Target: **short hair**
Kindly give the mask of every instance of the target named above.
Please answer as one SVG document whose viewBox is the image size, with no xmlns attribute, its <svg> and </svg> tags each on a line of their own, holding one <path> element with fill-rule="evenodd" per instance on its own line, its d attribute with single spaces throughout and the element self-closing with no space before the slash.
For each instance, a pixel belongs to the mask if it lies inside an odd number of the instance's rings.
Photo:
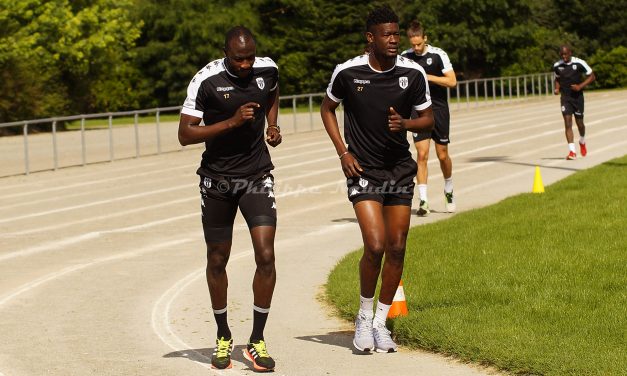
<svg viewBox="0 0 627 376">
<path fill-rule="evenodd" d="M 426 33 L 424 26 L 418 21 L 411 21 L 407 30 L 407 36 L 410 38 L 418 36 L 423 37 L 427 34 Z"/>
<path fill-rule="evenodd" d="M 565 45 L 561 45 L 558 51 L 558 52 L 562 53 L 560 52 L 565 49 L 571 52 L 572 54 L 572 48 L 567 44 L 563 44 Z"/>
<path fill-rule="evenodd" d="M 373 9 L 368 15 L 366 22 L 366 31 L 371 31 L 371 28 L 376 25 L 388 23 L 399 23 L 399 19 L 396 13 L 387 5 L 383 5 L 383 6 Z"/>
<path fill-rule="evenodd" d="M 224 49 L 227 50 L 229 46 L 229 42 L 233 39 L 240 38 L 244 41 L 248 40 L 252 40 L 256 44 L 255 39 L 251 31 L 247 28 L 243 26 L 235 26 L 229 30 L 226 34 L 225 39 Z"/>
</svg>

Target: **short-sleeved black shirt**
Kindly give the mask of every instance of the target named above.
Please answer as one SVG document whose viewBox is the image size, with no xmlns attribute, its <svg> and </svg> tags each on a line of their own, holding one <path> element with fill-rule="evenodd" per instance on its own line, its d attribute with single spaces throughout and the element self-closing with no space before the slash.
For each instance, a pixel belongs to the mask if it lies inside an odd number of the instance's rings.
<svg viewBox="0 0 627 376">
<path fill-rule="evenodd" d="M 224 59 L 215 60 L 199 71 L 189 84 L 186 99 L 183 106 L 182 113 L 204 119 L 203 123 L 207 126 L 230 118 L 240 106 L 248 102 L 256 102 L 262 106 L 255 111 L 255 119 L 227 133 L 207 141 L 202 157 L 201 165 L 197 171 L 199 175 L 216 178 L 223 177 L 246 177 L 273 169 L 268 149 L 264 141 L 265 113 L 278 84 L 278 68 L 272 59 L 265 57 L 257 57 L 254 62 L 252 74 L 246 78 L 240 78 L 228 71 Z"/>
<path fill-rule="evenodd" d="M 349 150 L 364 168 L 388 168 L 408 159 L 412 158 L 405 132 L 394 133 L 389 130 L 388 123 L 389 108 L 393 107 L 403 118 L 410 118 L 412 110 L 420 111 L 432 106 L 425 71 L 416 63 L 398 55 L 394 67 L 386 71 L 378 71 L 369 66 L 368 55 L 362 55 L 349 60 L 335 68 L 327 90 L 328 97 L 337 103 L 344 102 L 345 137 Z"/>
<path fill-rule="evenodd" d="M 568 64 L 561 59 L 553 65 L 553 69 L 555 76 L 559 83 L 560 87 L 560 92 L 562 96 L 575 97 L 582 95 L 583 91 L 576 92 L 570 89 L 570 86 L 574 84 L 580 84 L 584 79 L 584 75 L 589 75 L 593 72 L 588 64 L 583 60 L 572 56 Z"/>
<path fill-rule="evenodd" d="M 447 54 L 444 50 L 427 44 L 424 51 L 421 55 L 416 54 L 413 49 L 409 49 L 403 52 L 402 56 L 406 57 L 420 64 L 428 75 L 443 77 L 446 72 L 453 70 L 453 67 Z M 434 109 L 448 109 L 447 89 L 445 87 L 429 82 L 429 87 Z"/>
</svg>

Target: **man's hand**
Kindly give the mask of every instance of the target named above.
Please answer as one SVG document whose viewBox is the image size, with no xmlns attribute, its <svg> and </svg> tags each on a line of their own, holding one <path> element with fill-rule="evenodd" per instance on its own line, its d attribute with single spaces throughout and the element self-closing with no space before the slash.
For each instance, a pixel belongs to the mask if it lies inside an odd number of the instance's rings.
<svg viewBox="0 0 627 376">
<path fill-rule="evenodd" d="M 390 131 L 397 133 L 400 132 L 405 131 L 404 120 L 401 116 L 401 115 L 397 113 L 393 107 L 390 107 L 389 109 L 388 124 Z"/>
<path fill-rule="evenodd" d="M 236 128 L 241 126 L 250 120 L 254 119 L 255 115 L 255 110 L 261 107 L 257 102 L 249 102 L 236 109 L 235 113 L 231 119 L 233 124 L 229 124 L 229 128 Z"/>
<path fill-rule="evenodd" d="M 344 173 L 347 178 L 354 177 L 358 177 L 363 170 L 358 162 L 351 153 L 347 152 L 340 157 L 342 169 Z"/>
<path fill-rule="evenodd" d="M 281 143 L 282 141 L 282 137 L 279 130 L 276 126 L 268 126 L 268 127 L 266 131 L 266 141 L 270 146 L 275 147 Z"/>
<path fill-rule="evenodd" d="M 559 88 L 555 88 L 554 93 L 554 95 L 559 95 L 560 93 L 560 92 Z"/>
<path fill-rule="evenodd" d="M 581 86 L 577 84 L 573 84 L 569 87 L 574 91 L 577 92 L 581 91 Z"/>
</svg>

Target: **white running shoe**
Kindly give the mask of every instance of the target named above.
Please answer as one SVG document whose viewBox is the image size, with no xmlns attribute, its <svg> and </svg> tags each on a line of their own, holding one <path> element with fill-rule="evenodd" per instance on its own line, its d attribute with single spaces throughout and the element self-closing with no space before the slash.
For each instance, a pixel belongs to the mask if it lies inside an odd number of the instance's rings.
<svg viewBox="0 0 627 376">
<path fill-rule="evenodd" d="M 355 334 L 353 344 L 357 350 L 365 352 L 369 352 L 374 349 L 374 342 L 372 322 L 373 318 L 370 318 L 362 314 L 358 314 L 355 323 Z"/>
<path fill-rule="evenodd" d="M 378 324 L 373 327 L 373 334 L 376 348 L 376 352 L 385 353 L 392 353 L 397 351 L 397 345 L 392 339 L 390 335 L 391 333 L 384 325 Z"/>
<path fill-rule="evenodd" d="M 445 202 L 446 212 L 450 213 L 454 213 L 456 210 L 456 205 L 454 201 L 453 194 L 452 190 L 450 193 L 444 192 L 445 198 Z"/>
</svg>

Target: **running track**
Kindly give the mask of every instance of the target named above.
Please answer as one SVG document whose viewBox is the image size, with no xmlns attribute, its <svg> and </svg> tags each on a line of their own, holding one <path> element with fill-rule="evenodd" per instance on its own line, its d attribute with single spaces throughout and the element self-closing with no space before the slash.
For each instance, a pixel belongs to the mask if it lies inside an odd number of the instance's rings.
<svg viewBox="0 0 627 376">
<path fill-rule="evenodd" d="M 233 369 L 217 372 L 208 367 L 216 332 L 204 278 L 204 247 L 200 222 L 196 169 L 201 154 L 197 147 L 178 152 L 0 179 L 0 375 L 205 375 L 209 374 L 244 375 L 253 374 L 240 352 L 252 326 L 251 287 L 254 264 L 249 237 L 243 219 L 238 215 L 229 269 L 229 318 L 236 343 Z M 283 144 L 273 151 L 279 221 L 276 246 L 278 280 L 266 334 L 271 354 L 277 359 L 277 375 L 353 375 L 393 373 L 397 375 L 481 375 L 495 372 L 433 354 L 403 350 L 399 353 L 358 356 L 351 351 L 352 326 L 333 317 L 317 298 L 331 268 L 345 253 L 360 246 L 361 238 L 351 207 L 345 197 L 343 176 L 331 144 L 323 130 L 285 136 Z M 540 165 L 545 186 L 572 173 L 625 154 L 627 144 L 627 90 L 586 94 L 589 157 L 565 162 L 566 148 L 557 96 L 515 104 L 452 112 L 452 153 L 458 210 L 462 211 L 494 203 L 506 197 L 531 190 L 535 166 Z M 443 210 L 442 178 L 432 149 L 429 186 L 431 205 L 436 212 L 427 218 L 411 218 L 415 225 L 449 217 Z"/>
</svg>

